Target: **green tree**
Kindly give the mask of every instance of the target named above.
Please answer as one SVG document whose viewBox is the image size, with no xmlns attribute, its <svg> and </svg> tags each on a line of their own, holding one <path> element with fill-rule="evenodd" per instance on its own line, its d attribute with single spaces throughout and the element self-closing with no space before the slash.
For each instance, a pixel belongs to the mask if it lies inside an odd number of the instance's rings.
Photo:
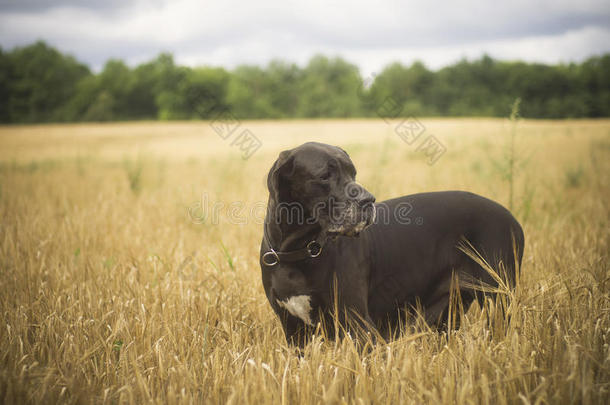
<svg viewBox="0 0 610 405">
<path fill-rule="evenodd" d="M 387 106 L 386 101 L 390 100 L 395 114 L 423 116 L 428 115 L 463 116 L 507 116 L 513 99 L 521 98 L 522 116 L 532 118 L 596 117 L 610 116 L 610 54 L 592 57 L 581 63 L 552 65 L 496 61 L 486 55 L 474 61 L 463 60 L 436 71 L 429 70 L 420 61 L 407 66 L 397 63 L 390 64 L 377 76 L 369 89 L 363 89 L 362 80 L 357 67 L 340 58 L 330 58 L 320 55 L 314 56 L 304 68 L 275 59 L 264 67 L 242 65 L 230 72 L 221 68 L 201 67 L 193 68 L 176 65 L 171 54 L 162 53 L 152 60 L 132 69 L 120 60 L 109 60 L 99 74 L 92 74 L 87 67 L 41 41 L 31 45 L 7 51 L 0 49 L 0 122 L 97 121 L 139 119 L 208 119 L 219 111 L 229 108 L 237 118 L 342 117 L 374 116 Z"/>
<path fill-rule="evenodd" d="M 278 117 L 295 117 L 298 111 L 300 98 L 300 87 L 303 76 L 302 70 L 296 65 L 277 60 L 270 62 L 266 70 L 267 76 L 267 83 L 266 87 L 269 103 L 274 111 L 278 112 Z"/>
<path fill-rule="evenodd" d="M 0 122 L 10 122 L 10 113 L 9 115 L 10 99 L 11 95 L 10 90 L 10 77 L 12 73 L 11 63 L 8 55 L 0 47 Z"/>
<path fill-rule="evenodd" d="M 160 93 L 157 99 L 160 119 L 199 119 L 212 117 L 215 112 L 226 108 L 226 95 L 229 76 L 223 68 L 179 68 L 176 77 L 176 82 Z"/>
<path fill-rule="evenodd" d="M 370 102 L 366 104 L 376 112 L 386 104 L 388 99 L 397 106 L 397 114 L 404 115 L 420 115 L 429 114 L 434 110 L 431 106 L 432 103 L 430 89 L 434 81 L 434 73 L 428 70 L 423 63 L 416 61 L 409 68 L 399 63 L 393 63 L 386 67 L 375 79 L 369 93 Z"/>
<path fill-rule="evenodd" d="M 581 82 L 583 95 L 582 101 L 585 107 L 586 115 L 592 117 L 606 117 L 610 116 L 610 53 L 602 56 L 589 58 L 578 69 L 578 76 Z"/>
<path fill-rule="evenodd" d="M 233 114 L 240 118 L 277 118 L 281 116 L 281 111 L 274 107 L 270 96 L 269 81 L 267 72 L 259 67 L 247 65 L 243 65 L 238 67 L 232 72 L 228 87 L 227 98 L 227 102 L 230 107 Z"/>
<path fill-rule="evenodd" d="M 362 100 L 357 96 L 362 84 L 362 79 L 356 66 L 345 61 L 339 57 L 330 59 L 320 54 L 312 58 L 303 72 L 300 89 L 300 98 L 298 114 L 303 117 L 348 117 L 361 115 L 363 111 Z"/>
<path fill-rule="evenodd" d="M 8 112 L 9 120 L 13 122 L 36 122 L 59 121 L 65 120 L 68 114 L 65 108 L 68 102 L 75 94 L 78 82 L 83 78 L 91 74 L 86 66 L 79 63 L 72 57 L 63 55 L 40 40 L 32 45 L 21 48 L 17 48 L 10 53 L 8 66 L 1 66 L 4 71 L 8 70 L 9 83 Z"/>
</svg>

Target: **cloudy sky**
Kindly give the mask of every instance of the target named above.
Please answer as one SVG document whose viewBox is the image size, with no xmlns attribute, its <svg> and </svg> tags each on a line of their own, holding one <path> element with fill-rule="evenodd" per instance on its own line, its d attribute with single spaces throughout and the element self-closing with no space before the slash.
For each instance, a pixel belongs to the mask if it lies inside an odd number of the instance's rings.
<svg viewBox="0 0 610 405">
<path fill-rule="evenodd" d="M 162 51 L 173 52 L 177 63 L 192 65 L 217 65 L 231 68 L 242 63 L 265 64 L 272 59 L 279 58 L 303 65 L 315 53 L 341 56 L 358 65 L 364 75 L 376 72 L 392 61 L 408 63 L 419 59 L 432 68 L 439 68 L 465 57 L 471 59 L 486 53 L 495 58 L 511 60 L 517 59 L 548 63 L 580 61 L 590 56 L 610 51 L 610 0 L 518 0 L 498 2 L 489 0 L 450 1 L 446 0 L 407 1 L 391 0 L 361 1 L 274 1 L 120 0 L 0 0 L 0 47 L 7 49 L 42 39 L 98 70 L 108 58 L 120 58 L 132 65 L 151 59 Z"/>
</svg>

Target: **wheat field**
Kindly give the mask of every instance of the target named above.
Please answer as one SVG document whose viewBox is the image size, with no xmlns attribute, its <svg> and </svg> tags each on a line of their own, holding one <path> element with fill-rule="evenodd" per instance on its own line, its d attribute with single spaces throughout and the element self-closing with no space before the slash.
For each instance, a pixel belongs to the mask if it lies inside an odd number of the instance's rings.
<svg viewBox="0 0 610 405">
<path fill-rule="evenodd" d="M 555 404 L 560 403 L 607 404 L 610 400 L 610 269 L 609 264 L 610 120 L 543 121 L 487 119 L 421 119 L 427 134 L 433 134 L 447 150 L 433 166 L 415 146 L 406 144 L 394 131 L 396 123 L 380 120 L 245 121 L 240 124 L 260 139 L 262 146 L 246 161 L 230 139 L 222 139 L 208 122 L 80 124 L 0 127 L 0 402 L 7 404 L 153 403 L 310 404 Z M 264 296 L 258 258 L 266 196 L 265 175 L 279 152 L 310 140 L 336 144 L 348 150 L 358 170 L 358 180 L 381 200 L 410 193 L 449 189 L 471 190 L 511 207 L 524 229 L 527 243 L 518 288 L 506 297 L 511 322 L 498 318 L 489 326 L 486 313 L 494 309 L 472 306 L 460 329 L 449 334 L 433 332 L 421 325 L 407 329 L 401 337 L 361 353 L 350 339 L 334 342 L 316 338 L 300 356 L 285 343 L 281 327 Z"/>
</svg>

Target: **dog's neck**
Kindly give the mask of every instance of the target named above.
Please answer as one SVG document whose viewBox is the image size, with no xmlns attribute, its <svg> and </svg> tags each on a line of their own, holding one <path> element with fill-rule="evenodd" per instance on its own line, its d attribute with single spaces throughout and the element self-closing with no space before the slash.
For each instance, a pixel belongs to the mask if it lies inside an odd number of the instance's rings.
<svg viewBox="0 0 610 405">
<path fill-rule="evenodd" d="M 320 224 L 316 221 L 311 221 L 306 218 L 302 221 L 286 221 L 285 218 L 281 218 L 277 209 L 277 203 L 270 198 L 267 209 L 267 213 L 264 226 L 266 227 L 268 241 L 273 249 L 280 251 L 290 251 L 304 248 L 310 242 L 320 237 L 322 230 Z"/>
</svg>

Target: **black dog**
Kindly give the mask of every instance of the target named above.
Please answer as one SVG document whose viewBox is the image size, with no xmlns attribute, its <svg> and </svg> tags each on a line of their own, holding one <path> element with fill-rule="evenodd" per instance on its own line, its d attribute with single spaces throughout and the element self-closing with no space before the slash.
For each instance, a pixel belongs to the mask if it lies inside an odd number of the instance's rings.
<svg viewBox="0 0 610 405">
<path fill-rule="evenodd" d="M 415 194 L 375 204 L 375 197 L 355 182 L 356 171 L 347 153 L 338 147 L 317 143 L 307 143 L 294 149 L 282 152 L 270 171 L 268 177 L 269 199 L 260 256 L 263 284 L 268 300 L 280 319 L 288 342 L 303 346 L 319 322 L 334 335 L 334 321 L 340 322 L 343 330 L 369 330 L 374 327 L 387 339 L 402 321 L 401 315 L 419 305 L 429 325 L 445 326 L 452 289 L 458 288 L 465 309 L 476 299 L 482 300 L 473 283 L 497 286 L 497 281 L 459 247 L 460 241 L 466 241 L 495 269 L 504 269 L 506 282 L 512 286 L 522 257 L 524 238 L 521 227 L 509 211 L 492 201 L 468 192 L 454 191 Z M 451 286 L 455 279 L 469 282 Z"/>
</svg>

